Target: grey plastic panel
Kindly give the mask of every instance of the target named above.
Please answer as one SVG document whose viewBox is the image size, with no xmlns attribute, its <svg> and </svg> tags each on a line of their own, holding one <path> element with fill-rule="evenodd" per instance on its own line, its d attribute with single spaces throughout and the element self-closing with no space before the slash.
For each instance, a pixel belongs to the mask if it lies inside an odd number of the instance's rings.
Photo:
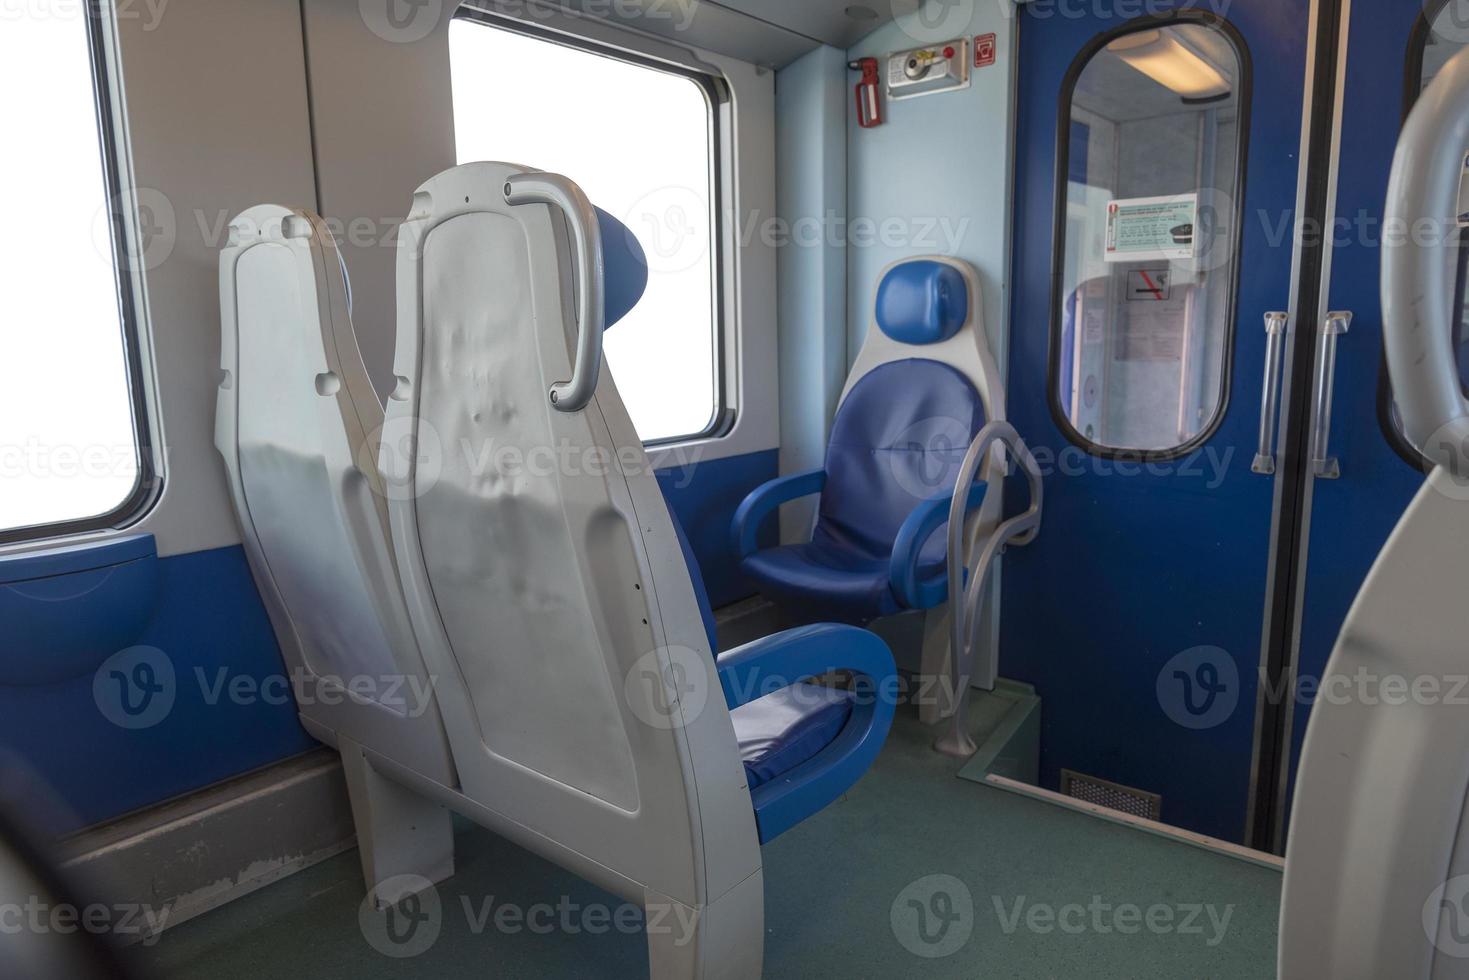
<svg viewBox="0 0 1469 980">
<path fill-rule="evenodd" d="M 513 474 L 510 460 L 495 457 L 506 450 L 533 460 L 537 447 L 554 447 L 558 438 L 536 345 L 537 314 L 525 233 L 514 218 L 474 211 L 441 223 L 427 235 L 423 248 L 424 311 L 419 412 L 420 440 L 446 447 L 439 476 L 416 500 L 418 532 L 432 591 L 467 685 L 481 739 L 494 753 L 630 811 L 639 802 L 630 749 L 622 729 L 618 693 L 603 661 L 595 614 L 576 569 L 581 559 L 564 511 L 560 474 L 529 464 Z M 581 723 L 568 725 L 560 707 L 569 702 L 581 706 Z M 485 638 L 493 638 L 500 656 L 472 656 Z M 620 516 L 610 511 L 597 517 L 615 535 Z"/>
<path fill-rule="evenodd" d="M 395 754 L 399 759 L 452 786 L 456 778 L 432 686 L 412 634 L 397 575 L 372 442 L 381 436 L 382 415 L 353 338 L 340 262 L 329 232 L 315 215 L 273 205 L 259 205 L 232 220 L 229 243 L 220 255 L 221 373 L 216 415 L 216 444 L 223 459 L 250 566 L 278 637 L 300 712 L 314 733 L 334 741 L 339 735 Z"/>
<path fill-rule="evenodd" d="M 296 281 L 294 257 L 286 246 L 263 244 L 242 252 L 236 267 L 239 320 L 239 469 L 252 526 L 284 605 L 300 639 L 307 666 L 318 676 L 381 678 L 396 673 L 396 662 L 373 604 L 372 590 L 354 556 L 353 535 L 365 529 L 350 527 L 374 519 L 371 492 L 360 470 L 342 473 L 339 494 L 320 446 L 324 434 L 313 424 L 323 389 L 340 387 L 340 376 L 326 371 L 319 340 L 301 328 L 302 295 Z M 405 715 L 409 706 L 392 698 L 384 707 Z M 345 452 L 345 432 L 325 434 L 327 438 L 340 438 Z M 380 703 L 387 692 L 385 684 L 375 692 Z M 342 510 L 342 501 L 355 506 L 356 514 Z"/>
<path fill-rule="evenodd" d="M 1382 293 L 1385 346 L 1392 385 L 1406 439 L 1428 459 L 1462 469 L 1469 440 L 1469 403 L 1464 398 L 1454 345 L 1454 303 L 1457 268 L 1456 225 L 1469 145 L 1469 53 L 1468 49 L 1455 56 L 1421 95 L 1402 131 L 1389 184 L 1384 227 L 1393 230 L 1382 248 Z"/>
<path fill-rule="evenodd" d="M 1285 980 L 1305 978 L 1435 980 L 1469 977 L 1469 807 L 1469 715 L 1465 709 L 1464 583 L 1469 580 L 1469 492 L 1461 472 L 1469 414 L 1461 391 L 1452 333 L 1454 215 L 1469 142 L 1469 51 L 1456 55 L 1418 101 L 1402 134 L 1390 183 L 1383 227 L 1415 230 L 1382 250 L 1384 337 L 1394 390 L 1409 440 L 1437 464 L 1385 544 L 1347 616 L 1320 683 L 1303 748 L 1287 845 L 1278 975 Z"/>
<path fill-rule="evenodd" d="M 473 163 L 444 172 L 421 186 L 399 238 L 397 355 L 380 465 L 389 489 L 391 525 L 413 626 L 430 667 L 441 679 L 440 700 L 467 804 L 462 812 L 611 889 L 642 892 L 648 904 L 673 902 L 700 913 L 695 937 L 674 949 L 662 934 L 647 937 L 655 977 L 758 977 L 763 942 L 759 846 L 744 773 L 687 570 L 666 504 L 609 372 L 600 372 L 594 399 L 581 412 L 558 412 L 546 397 L 551 384 L 570 377 L 576 336 L 573 250 L 560 211 L 542 204 L 507 205 L 502 191 L 507 177 L 528 169 L 504 163 Z"/>
</svg>

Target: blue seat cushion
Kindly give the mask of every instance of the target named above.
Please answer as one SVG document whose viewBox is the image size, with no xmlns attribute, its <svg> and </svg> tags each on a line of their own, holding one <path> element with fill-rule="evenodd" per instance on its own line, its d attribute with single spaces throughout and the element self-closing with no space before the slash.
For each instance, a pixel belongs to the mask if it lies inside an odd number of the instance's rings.
<svg viewBox="0 0 1469 980">
<path fill-rule="evenodd" d="M 828 547 L 820 543 L 806 543 L 768 549 L 749 556 L 741 562 L 741 570 L 766 597 L 802 620 L 839 622 L 862 626 L 875 619 L 902 611 L 902 607 L 890 586 L 890 569 L 888 560 L 876 560 Z M 923 579 L 947 575 L 944 553 L 926 550 L 920 556 L 919 573 Z"/>
<path fill-rule="evenodd" d="M 636 237 L 625 225 L 600 208 L 595 208 L 603 247 L 604 277 L 604 328 L 609 328 L 630 313 L 644 294 L 648 278 L 648 269 L 644 251 Z"/>
<path fill-rule="evenodd" d="M 668 511 L 692 585 L 702 624 L 708 640 L 711 652 L 717 651 L 716 623 L 711 604 L 700 567 L 684 528 L 674 509 L 669 504 Z"/>
<path fill-rule="evenodd" d="M 810 760 L 834 740 L 848 721 L 852 710 L 852 693 L 812 683 L 803 683 L 779 690 L 734 709 L 731 715 L 750 790 L 776 779 Z"/>
<path fill-rule="evenodd" d="M 969 307 L 968 289 L 963 274 L 952 265 L 934 260 L 913 260 L 896 265 L 886 273 L 877 290 L 875 315 L 879 328 L 892 339 L 908 345 L 940 344 L 956 335 L 968 319 Z"/>
<path fill-rule="evenodd" d="M 952 491 L 964 454 L 985 421 L 982 399 L 969 379 L 951 365 L 915 357 L 880 365 L 858 380 L 839 407 L 825 461 L 826 481 L 811 542 L 758 552 L 743 559 L 740 569 L 761 593 L 803 621 L 829 621 L 861 625 L 904 609 L 889 585 L 892 550 L 900 528 L 914 510 L 932 496 Z M 921 546 L 918 567 L 921 580 L 946 575 L 947 531 L 942 525 Z"/>
<path fill-rule="evenodd" d="M 965 452 L 986 421 L 982 400 L 969 379 L 952 366 L 932 360 L 915 358 L 881 364 L 857 381 L 838 408 L 825 460 L 826 479 L 812 540 L 830 553 L 887 562 L 902 524 L 925 499 L 953 489 Z M 923 549 L 923 560 L 943 560 L 947 542 L 941 530 L 932 535 Z"/>
</svg>

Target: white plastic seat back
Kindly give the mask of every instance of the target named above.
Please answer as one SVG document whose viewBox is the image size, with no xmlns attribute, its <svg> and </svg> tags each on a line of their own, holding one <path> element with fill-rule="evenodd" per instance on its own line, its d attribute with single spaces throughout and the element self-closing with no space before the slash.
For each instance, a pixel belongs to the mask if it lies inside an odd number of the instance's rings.
<svg viewBox="0 0 1469 980">
<path fill-rule="evenodd" d="M 215 444 L 223 457 L 249 563 L 282 648 L 303 723 L 313 735 L 336 746 L 341 735 L 449 786 L 455 784 L 454 770 L 429 678 L 416 645 L 398 581 L 373 441 L 380 437 L 383 414 L 361 360 L 348 314 L 344 271 L 329 231 L 314 214 L 263 204 L 234 218 L 220 262 L 222 343 Z"/>
<path fill-rule="evenodd" d="M 465 794 L 486 809 L 480 819 L 620 894 L 705 910 L 697 942 L 677 956 L 690 962 L 760 963 L 760 856 L 746 779 L 684 559 L 654 474 L 608 371 L 600 370 L 585 408 L 553 404 L 550 394 L 578 388 L 574 354 L 602 332 L 600 240 L 590 205 L 569 180 L 504 163 L 474 163 L 442 173 L 419 188 L 399 239 L 396 387 L 388 403 L 388 429 L 414 438 L 384 440 L 382 470 L 391 483 L 392 527 L 419 641 L 440 683 L 441 703 Z M 506 203 L 511 182 L 529 203 Z M 574 270 L 593 288 L 572 290 Z M 731 912 L 707 917 L 714 904 Z"/>
<path fill-rule="evenodd" d="M 1469 500 L 1462 469 L 1469 414 L 1455 354 L 1455 272 L 1465 146 L 1469 146 L 1469 50 L 1455 55 L 1419 99 L 1402 131 L 1389 184 L 1383 227 L 1415 228 L 1414 236 L 1382 244 L 1383 332 L 1392 386 L 1408 439 L 1436 465 L 1383 547 L 1343 624 L 1309 720 L 1293 800 L 1280 919 L 1279 976 L 1285 980 L 1376 980 L 1441 980 L 1469 978 L 1469 717 L 1463 702 L 1466 672 L 1464 594 L 1469 575 Z"/>
</svg>

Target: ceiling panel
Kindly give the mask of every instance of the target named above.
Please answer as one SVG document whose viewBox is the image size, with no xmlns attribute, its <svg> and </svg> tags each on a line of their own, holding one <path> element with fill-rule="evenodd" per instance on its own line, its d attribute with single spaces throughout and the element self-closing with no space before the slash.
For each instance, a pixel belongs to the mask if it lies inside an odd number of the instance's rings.
<svg viewBox="0 0 1469 980">
<path fill-rule="evenodd" d="M 773 68 L 781 68 L 823 43 L 845 50 L 873 30 L 892 19 L 895 8 L 900 12 L 913 8 L 923 0 L 620 0 L 616 4 L 603 0 L 549 0 L 562 7 L 615 22 L 683 44 L 698 47 Z M 492 8 L 504 0 L 482 0 Z"/>
<path fill-rule="evenodd" d="M 912 7 L 913 0 L 842 0 L 704 0 L 705 3 L 717 3 L 784 29 L 844 50 L 893 17 L 894 7 Z"/>
</svg>

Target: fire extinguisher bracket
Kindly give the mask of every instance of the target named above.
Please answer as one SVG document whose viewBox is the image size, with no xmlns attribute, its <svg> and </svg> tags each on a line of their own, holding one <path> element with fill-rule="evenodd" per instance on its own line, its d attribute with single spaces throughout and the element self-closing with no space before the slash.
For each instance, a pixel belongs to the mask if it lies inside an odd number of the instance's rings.
<svg viewBox="0 0 1469 980">
<path fill-rule="evenodd" d="M 883 123 L 880 93 L 880 63 L 876 57 L 865 57 L 848 63 L 849 69 L 861 72 L 861 77 L 855 88 L 855 97 L 858 125 L 862 128 L 873 128 Z"/>
</svg>

